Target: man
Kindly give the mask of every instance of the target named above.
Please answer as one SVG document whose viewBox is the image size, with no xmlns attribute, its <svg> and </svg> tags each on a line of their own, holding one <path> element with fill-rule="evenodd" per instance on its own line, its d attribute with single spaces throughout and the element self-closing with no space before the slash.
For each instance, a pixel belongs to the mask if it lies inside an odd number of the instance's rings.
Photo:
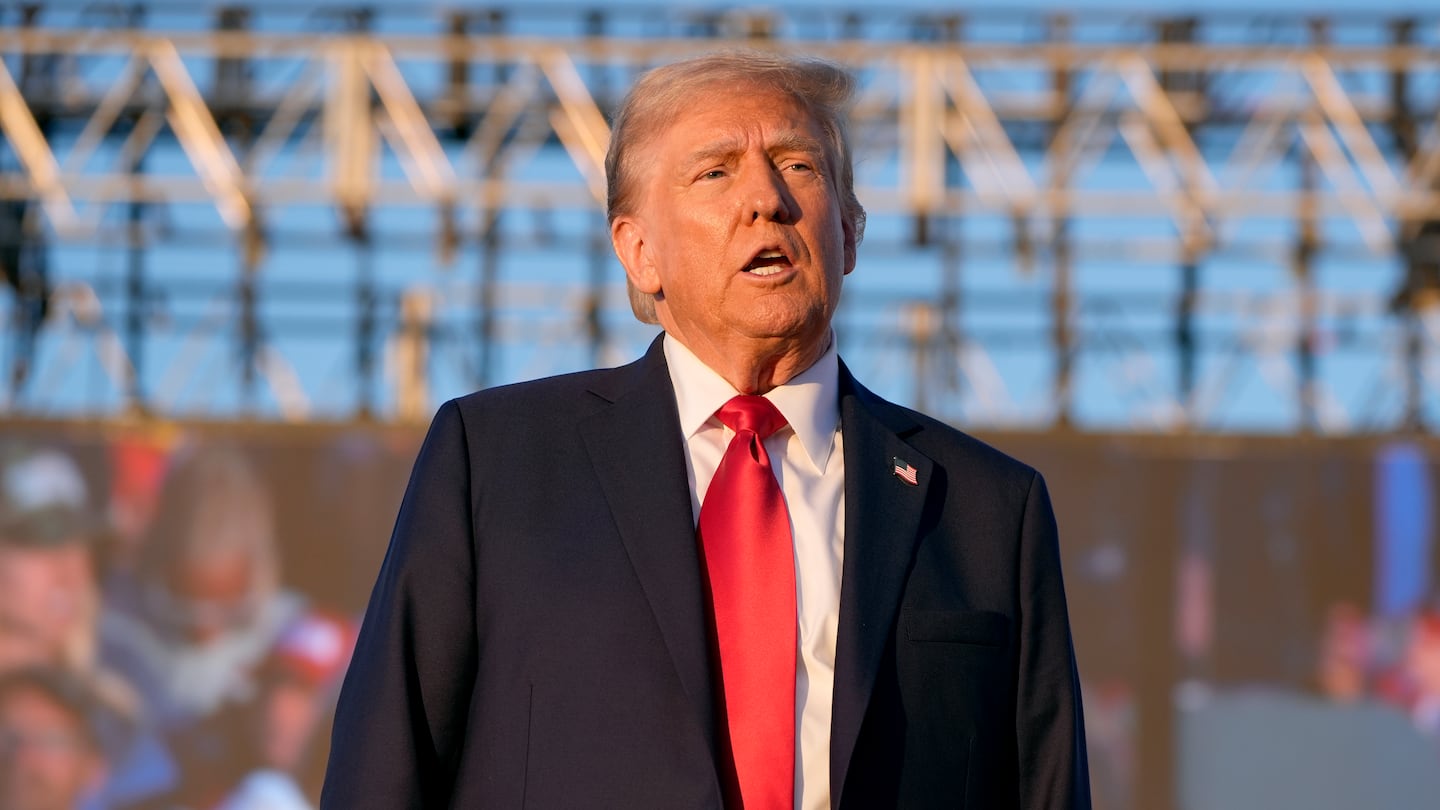
<svg viewBox="0 0 1440 810">
<path fill-rule="evenodd" d="M 96 791 L 104 775 L 104 761 L 93 724 L 97 704 L 81 681 L 63 670 L 23 669 L 0 676 L 0 806 L 9 810 L 74 810 Z"/>
<path fill-rule="evenodd" d="M 729 52 L 652 70 L 638 82 L 616 116 L 607 167 L 612 235 L 639 316 L 665 328 L 644 358 L 627 366 L 483 391 L 442 406 L 420 453 L 342 692 L 322 807 L 876 808 L 880 807 L 1085 808 L 1089 803 L 1078 686 L 1061 583 L 1055 527 L 1044 484 L 1034 471 L 936 421 L 881 400 L 858 384 L 837 359 L 830 322 L 864 227 L 842 123 L 854 80 L 828 63 Z"/>
<path fill-rule="evenodd" d="M 78 466 L 65 454 L 16 442 L 0 443 L 0 672 L 37 665 L 89 669 L 93 663 L 97 595 L 91 541 L 96 523 L 88 517 L 87 488 Z"/>
</svg>

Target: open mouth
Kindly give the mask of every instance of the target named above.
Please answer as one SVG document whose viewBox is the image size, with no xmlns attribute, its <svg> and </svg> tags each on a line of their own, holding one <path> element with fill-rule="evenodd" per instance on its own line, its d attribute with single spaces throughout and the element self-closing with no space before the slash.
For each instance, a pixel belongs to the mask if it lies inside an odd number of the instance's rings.
<svg viewBox="0 0 1440 810">
<path fill-rule="evenodd" d="M 753 275 L 763 277 L 777 274 L 790 265 L 789 260 L 785 254 L 778 250 L 761 250 L 743 270 Z"/>
</svg>

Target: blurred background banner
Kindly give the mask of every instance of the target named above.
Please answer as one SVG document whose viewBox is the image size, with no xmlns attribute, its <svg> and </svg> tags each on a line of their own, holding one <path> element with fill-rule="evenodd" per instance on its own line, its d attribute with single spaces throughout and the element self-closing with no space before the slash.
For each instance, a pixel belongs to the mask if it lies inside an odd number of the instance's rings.
<svg viewBox="0 0 1440 810">
<path fill-rule="evenodd" d="M 1434 808 L 1440 769 L 1440 440 L 1440 12 L 1418 0 L 1358 4 L 1107 2 L 1090 11 L 1037 0 L 984 9 L 931 0 L 875 5 L 796 0 L 780 5 L 375 2 L 0 2 L 0 809 L 298 810 L 313 806 L 333 703 L 425 424 L 440 401 L 481 387 L 634 359 L 655 333 L 632 319 L 600 202 L 609 112 L 645 68 L 708 48 L 758 47 L 821 55 L 853 69 L 861 86 L 851 125 L 868 232 L 835 322 L 842 355 L 867 386 L 974 432 L 1043 471 L 1056 503 L 1085 699 L 1098 809 Z"/>
<path fill-rule="evenodd" d="M 1157 767 L 1171 774 L 1175 808 L 1369 807 L 1348 797 L 1369 797 L 1383 807 L 1425 807 L 1440 786 L 1440 745 L 1434 709 L 1440 702 L 1440 614 L 1413 600 L 1403 612 L 1388 611 L 1394 590 L 1379 573 L 1393 555 L 1376 531 L 1396 509 L 1394 458 L 1404 455 L 1406 516 L 1434 510 L 1435 479 L 1440 443 L 1383 441 L 1075 434 L 1064 437 L 994 432 L 985 437 L 1046 471 L 1061 524 L 1071 612 L 1082 669 L 1098 806 L 1139 809 Z M 102 673 L 114 689 L 98 727 L 108 730 L 106 755 L 123 762 L 111 807 L 156 791 L 170 806 L 210 807 L 257 774 L 291 773 L 300 792 L 315 790 L 334 694 L 423 431 L 416 427 L 349 425 L 166 424 L 163 428 L 32 421 L 0 427 L 7 514 L 56 530 L 20 532 L 18 519 L 0 529 L 0 583 L 33 578 L 25 588 L 0 587 L 0 671 L 46 666 Z M 1406 570 L 1437 571 L 1433 544 L 1410 544 Z M 88 576 L 64 575 L 79 563 Z"/>
</svg>

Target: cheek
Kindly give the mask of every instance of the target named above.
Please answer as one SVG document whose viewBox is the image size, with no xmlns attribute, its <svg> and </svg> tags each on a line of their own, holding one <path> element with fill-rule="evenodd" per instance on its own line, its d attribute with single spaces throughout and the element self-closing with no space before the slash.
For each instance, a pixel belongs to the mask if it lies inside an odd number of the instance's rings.
<svg viewBox="0 0 1440 810">
<path fill-rule="evenodd" d="M 677 232 L 655 256 L 657 270 L 666 297 L 673 301 L 677 298 L 692 299 L 704 296 L 707 289 L 716 286 L 721 278 L 716 271 L 718 250 L 714 245 L 699 239 L 688 239 L 682 234 Z"/>
<path fill-rule="evenodd" d="M 28 601 L 46 588 L 47 573 L 43 566 L 37 566 L 24 559 L 10 558 L 0 562 L 0 588 L 6 592 L 8 599 L 18 604 Z"/>
<path fill-rule="evenodd" d="M 80 553 L 76 553 L 67 560 L 65 566 L 65 576 L 72 587 L 83 590 L 94 581 L 95 577 L 92 563 L 88 555 Z"/>
<path fill-rule="evenodd" d="M 47 664 L 48 652 L 44 645 L 32 635 L 16 635 L 0 628 L 0 671 Z"/>
<path fill-rule="evenodd" d="M 691 253 L 717 260 L 721 258 L 715 251 L 733 235 L 733 223 L 738 219 L 734 214 L 736 207 L 734 203 L 687 199 L 676 202 L 665 217 L 661 233 L 669 237 L 667 244 L 669 251 L 676 254 Z"/>
</svg>

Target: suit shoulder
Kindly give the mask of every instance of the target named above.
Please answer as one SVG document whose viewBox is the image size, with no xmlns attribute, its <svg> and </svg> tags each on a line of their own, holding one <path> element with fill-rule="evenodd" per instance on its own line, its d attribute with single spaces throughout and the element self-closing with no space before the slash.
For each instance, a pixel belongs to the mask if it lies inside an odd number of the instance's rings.
<svg viewBox="0 0 1440 810">
<path fill-rule="evenodd" d="M 617 373 L 618 369 L 599 369 L 576 372 L 487 388 L 458 397 L 451 401 L 463 418 L 484 413 L 507 412 L 524 413 L 536 408 L 552 409 L 565 404 L 578 405 L 588 396 L 596 384 Z"/>
<path fill-rule="evenodd" d="M 905 440 L 935 460 L 949 466 L 964 464 L 983 471 L 986 475 L 1027 489 L 1038 473 L 1035 468 L 986 442 L 950 424 L 913 409 L 880 399 L 883 406 L 893 409 L 896 416 L 909 421 L 915 426 L 904 435 Z"/>
<path fill-rule="evenodd" d="M 940 443 L 953 454 L 980 462 L 996 471 L 1028 480 L 1038 473 L 1031 465 L 960 429 L 932 417 L 912 411 L 916 419 L 923 424 L 927 438 L 927 444 Z"/>
<path fill-rule="evenodd" d="M 490 421 L 496 418 L 515 419 L 519 422 L 548 421 L 559 418 L 581 419 L 612 401 L 612 392 L 630 386 L 645 373 L 645 358 L 608 369 L 593 369 L 496 386 L 458 396 L 441 407 L 454 406 L 462 421 L 469 422 L 481 417 Z"/>
<path fill-rule="evenodd" d="M 874 393 L 857 380 L 842 361 L 840 385 L 843 412 L 847 400 L 865 410 L 899 438 L 942 465 L 957 470 L 966 470 L 988 480 L 1002 481 L 1008 486 L 1018 486 L 1027 491 L 1038 475 L 1034 468 L 955 426 L 913 409 L 890 401 Z"/>
</svg>

